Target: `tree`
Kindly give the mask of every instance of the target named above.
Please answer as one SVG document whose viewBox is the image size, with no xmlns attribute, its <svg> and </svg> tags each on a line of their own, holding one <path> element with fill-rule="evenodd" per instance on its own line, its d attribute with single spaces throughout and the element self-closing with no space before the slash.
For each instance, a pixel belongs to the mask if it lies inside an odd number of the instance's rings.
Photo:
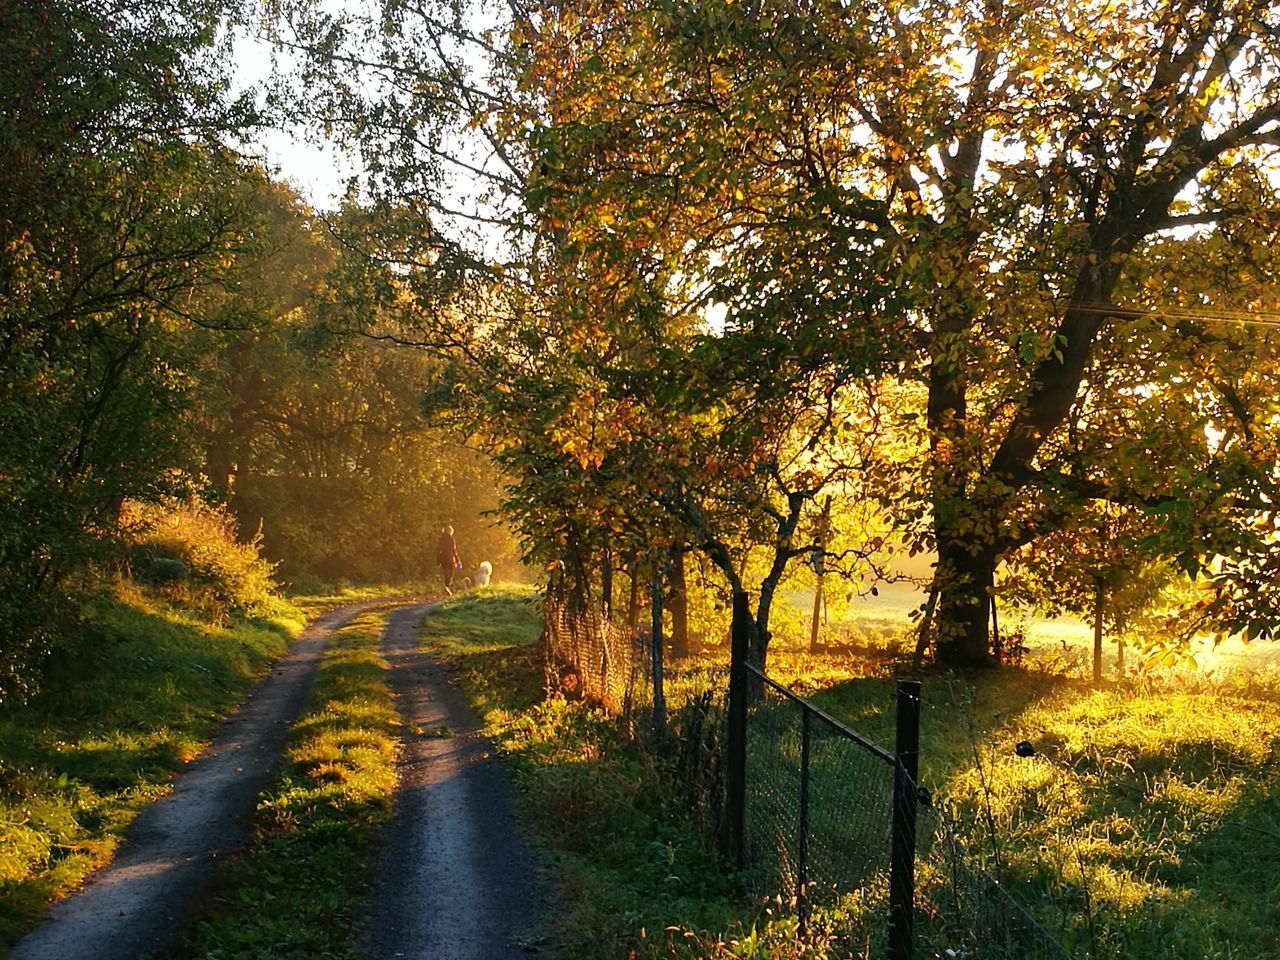
<svg viewBox="0 0 1280 960">
<path fill-rule="evenodd" d="M 940 659 L 956 666 L 988 663 L 988 609 L 997 565 L 1016 548 L 1071 526 L 1090 501 L 1108 501 L 1153 511 L 1180 537 L 1153 537 L 1147 548 L 1176 554 L 1188 570 L 1251 541 L 1253 557 L 1273 519 L 1275 423 L 1264 414 L 1269 397 L 1253 385 L 1259 369 L 1274 370 L 1274 339 L 1261 327 L 1240 334 L 1225 322 L 1265 304 L 1257 293 L 1274 285 L 1274 160 L 1280 140 L 1280 83 L 1277 10 L 1262 2 L 1050 6 L 992 1 L 958 7 L 925 1 L 880 5 L 581 3 L 547 9 L 537 79 L 549 98 L 570 97 L 557 122 L 541 133 L 545 195 L 574 198 L 577 230 L 668 235 L 665 241 L 728 310 L 730 329 L 770 327 L 789 345 L 824 344 L 830 365 L 850 377 L 891 376 L 922 387 L 922 408 L 897 410 L 903 434 L 925 427 L 924 453 L 884 487 L 904 537 L 938 555 Z M 1193 265 L 1207 246 L 1224 273 L 1182 290 L 1164 280 L 1170 259 Z"/>
<path fill-rule="evenodd" d="M 162 486 L 167 469 L 186 461 L 179 414 L 184 392 L 178 322 L 218 323 L 206 293 L 230 282 L 225 269 L 228 252 L 250 243 L 241 182 L 252 174 L 223 144 L 253 120 L 245 105 L 227 98 L 215 44 L 225 11 L 219 3 L 183 0 L 153 10 L 126 3 L 65 2 L 4 5 L 0 12 L 0 311 L 3 316 L 0 364 L 0 698 L 24 691 L 48 637 L 41 633 L 48 606 L 68 576 L 83 571 L 126 496 L 144 496 Z"/>
<path fill-rule="evenodd" d="M 1143 547 L 1195 571 L 1218 554 L 1249 596 L 1273 511 L 1275 429 L 1257 371 L 1274 369 L 1274 340 L 1261 328 L 1231 327 L 1238 314 L 1263 308 L 1274 285 L 1274 161 L 1280 124 L 1277 11 L 1267 2 L 1076 4 L 1070 10 L 1024 2 L 846 4 L 613 2 L 577 1 L 509 10 L 492 30 L 476 33 L 460 9 L 393 3 L 364 21 L 313 13 L 303 42 L 326 63 L 371 70 L 363 85 L 337 77 L 327 115 L 359 118 L 350 131 L 372 156 L 371 188 L 429 226 L 407 275 L 419 301 L 439 305 L 440 280 L 469 276 L 470 299 L 434 313 L 420 339 L 454 356 L 463 380 L 506 396 L 508 464 L 520 484 L 558 478 L 537 503 L 563 511 L 565 537 L 591 529 L 593 476 L 617 450 L 610 477 L 648 523 L 647 503 L 665 506 L 670 538 L 710 550 L 732 585 L 742 582 L 729 540 L 776 544 L 782 568 L 813 548 L 795 538 L 822 487 L 775 469 L 797 444 L 816 463 L 840 449 L 823 415 L 825 398 L 854 386 L 896 397 L 877 427 L 894 453 L 835 465 L 863 476 L 907 545 L 937 555 L 939 659 L 962 667 L 989 663 L 988 613 L 997 567 L 1022 546 L 1071 527 L 1092 502 L 1116 502 L 1167 519 Z M 444 236 L 443 167 L 469 170 L 494 211 L 472 213 L 506 230 L 514 245 L 501 267 Z M 624 399 L 652 431 L 647 444 L 601 429 Z M 697 460 L 750 465 L 746 477 L 695 476 L 681 461 L 692 439 Z M 451 150 L 446 132 L 455 123 L 478 131 L 478 152 Z M 656 371 L 676 384 L 635 392 Z M 1218 270 L 1191 283 L 1206 252 Z M 378 54 L 345 41 L 378 36 Z M 1268 617 L 1259 604 L 1216 606 Z M 532 431 L 546 428 L 561 441 L 545 445 Z M 731 528 L 723 504 L 744 519 Z"/>
<path fill-rule="evenodd" d="M 444 523 L 454 524 L 464 558 L 474 566 L 484 559 L 496 564 L 499 576 L 514 576 L 510 538 L 481 515 L 497 503 L 492 470 L 479 455 L 459 445 L 423 415 L 420 399 L 433 363 L 428 354 L 365 335 L 396 278 L 349 241 L 354 233 L 367 240 L 368 213 L 352 206 L 326 218 L 313 212 L 287 187 L 273 184 L 257 197 L 261 250 L 237 261 L 238 288 L 227 292 L 228 307 L 245 321 L 242 329 L 196 330 L 192 349 L 202 359 L 192 368 L 193 436 L 205 452 L 204 469 L 235 512 L 245 535 L 261 530 L 265 550 L 287 578 L 399 580 L 427 577 L 435 535 Z"/>
</svg>

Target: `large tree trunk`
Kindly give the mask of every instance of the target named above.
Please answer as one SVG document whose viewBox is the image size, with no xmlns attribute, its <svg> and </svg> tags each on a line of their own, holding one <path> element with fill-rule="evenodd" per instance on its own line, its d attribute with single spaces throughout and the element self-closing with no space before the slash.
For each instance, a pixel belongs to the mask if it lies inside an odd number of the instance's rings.
<svg viewBox="0 0 1280 960">
<path fill-rule="evenodd" d="M 939 539 L 939 562 L 942 578 L 937 610 L 939 636 L 937 646 L 938 662 L 946 666 L 963 668 L 986 667 L 994 665 L 989 643 L 988 628 L 990 604 L 990 590 L 994 583 L 996 552 L 993 547 L 973 543 L 966 538 L 951 536 Z"/>
</svg>

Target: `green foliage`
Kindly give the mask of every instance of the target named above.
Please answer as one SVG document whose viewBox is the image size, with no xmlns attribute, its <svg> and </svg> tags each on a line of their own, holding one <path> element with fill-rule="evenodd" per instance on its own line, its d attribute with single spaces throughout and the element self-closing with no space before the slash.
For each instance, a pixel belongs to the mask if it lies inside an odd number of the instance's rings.
<svg viewBox="0 0 1280 960">
<path fill-rule="evenodd" d="M 261 199 L 263 227 L 269 238 L 269 255 L 244 263 L 238 303 L 257 318 L 251 330 L 206 332 L 196 337 L 202 359 L 194 368 L 194 432 L 210 481 L 226 497 L 245 531 L 261 529 L 264 548 L 287 579 L 385 581 L 434 576 L 434 540 L 441 526 L 452 523 L 467 567 L 488 559 L 504 577 L 516 574 L 511 538 L 483 514 L 498 502 L 493 469 L 421 410 L 421 394 L 435 363 L 425 351 L 363 335 L 387 307 L 382 283 L 394 287 L 395 272 L 364 249 L 379 226 L 353 206 L 324 222 L 288 189 L 274 185 Z"/>
<path fill-rule="evenodd" d="M 219 721 L 232 710 L 269 661 L 281 655 L 300 623 L 233 620 L 219 627 L 163 604 L 100 599 L 83 608 L 79 624 L 62 626 L 56 650 L 46 665 L 42 690 L 28 702 L 0 707 L 0 944 L 10 944 L 35 923 L 46 903 L 76 888 L 92 870 L 108 861 L 130 821 L 145 804 L 164 794 L 173 775 L 198 752 Z"/>
<path fill-rule="evenodd" d="M 170 499 L 152 504 L 125 502 L 121 519 L 128 545 L 129 568 L 134 581 L 155 586 L 172 602 L 217 621 L 232 613 L 254 616 L 269 614 L 277 605 L 272 565 L 260 556 L 261 536 L 257 536 L 248 542 L 239 542 L 236 521 L 225 508 L 195 500 Z"/>
<path fill-rule="evenodd" d="M 125 496 L 148 496 L 160 489 L 166 468 L 183 464 L 187 448 L 181 422 L 187 381 L 178 318 L 223 322 L 209 291 L 228 285 L 229 252 L 248 246 L 243 198 L 255 176 L 222 146 L 224 137 L 243 130 L 252 118 L 244 103 L 227 99 L 217 43 L 226 5 L 208 0 L 181 0 L 161 6 L 62 0 L 39 4 L 6 4 L 0 11 L 0 309 L 6 320 L 0 356 L 0 551 L 0 699 L 23 691 L 50 636 L 39 629 L 44 609 L 58 603 L 62 586 L 94 560 Z"/>
<path fill-rule="evenodd" d="M 796 9 L 793 3 L 625 4 L 578 0 L 550 10 L 513 8 L 491 32 L 474 33 L 461 8 L 441 3 L 326 16 L 304 7 L 290 22 L 314 43 L 307 78 L 326 77 L 323 114 L 370 158 L 367 185 L 388 215 L 376 249 L 396 251 L 381 289 L 402 293 L 377 328 L 429 345 L 446 357 L 431 397 L 499 458 L 509 483 L 504 505 L 528 555 L 585 591 L 583 571 L 605 554 L 702 550 L 733 589 L 748 582 L 759 597 L 755 653 L 767 645 L 772 601 L 790 563 L 814 552 L 815 502 L 830 492 L 876 508 L 867 530 L 936 557 L 938 654 L 953 666 L 989 664 L 988 616 L 998 568 L 1026 544 L 1037 543 L 1046 569 L 1070 567 L 1071 538 L 1106 504 L 1148 528 L 1132 541 L 1139 567 L 1215 571 L 1205 618 L 1268 636 L 1277 628 L 1263 546 L 1276 528 L 1276 339 L 1265 318 L 1276 306 L 1274 178 L 1280 51 L 1274 3 L 1234 0 L 1211 12 L 1194 1 L 1074 9 L 916 0 Z M 510 228 L 503 264 L 461 249 L 440 200 L 451 162 L 477 178 L 485 217 Z M 383 44 L 362 85 L 349 82 L 350 54 L 373 35 Z M 450 144 L 451 125 L 474 131 L 484 164 Z M 876 548 L 858 544 L 849 556 L 873 565 Z M 744 554 L 773 554 L 750 571 Z"/>
<path fill-rule="evenodd" d="M 165 956 L 214 960 L 267 960 L 271 958 L 323 957 L 338 960 L 360 958 L 359 931 L 374 878 L 381 830 L 390 816 L 396 781 L 395 758 L 399 719 L 387 681 L 387 666 L 377 651 L 386 616 L 366 613 L 332 636 L 304 712 L 289 734 L 286 750 L 287 769 L 260 800 L 256 817 L 258 832 L 253 845 L 223 868 L 222 885 L 192 934 Z"/>
</svg>

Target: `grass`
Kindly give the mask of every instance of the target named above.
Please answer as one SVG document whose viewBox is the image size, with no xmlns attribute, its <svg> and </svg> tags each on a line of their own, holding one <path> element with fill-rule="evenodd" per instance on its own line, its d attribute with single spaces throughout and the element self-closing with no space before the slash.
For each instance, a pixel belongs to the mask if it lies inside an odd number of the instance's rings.
<svg viewBox="0 0 1280 960">
<path fill-rule="evenodd" d="M 924 680 L 920 779 L 954 810 L 965 843 L 992 873 L 1080 958 L 1206 957 L 1267 959 L 1280 954 L 1280 881 L 1265 850 L 1280 841 L 1280 692 L 1249 679 L 1166 678 L 1158 683 L 1137 680 L 1096 691 L 1080 680 L 1036 670 L 1006 669 L 980 679 L 928 674 Z M 893 742 L 893 679 L 874 666 L 853 679 L 837 660 L 779 648 L 770 672 L 807 689 L 817 704 L 882 744 Z M 847 796 L 857 786 L 845 771 L 823 765 L 815 751 L 815 805 L 821 808 L 826 796 Z M 1014 747 L 1024 740 L 1034 745 L 1035 756 L 1019 756 Z M 924 873 L 942 858 L 937 849 L 926 854 Z"/>
<path fill-rule="evenodd" d="M 0 945 L 9 945 L 36 923 L 48 902 L 78 886 L 89 872 L 109 861 L 127 825 L 143 806 L 168 792 L 171 778 L 196 755 L 222 719 L 234 708 L 271 660 L 281 655 L 302 621 L 285 605 L 280 619 L 213 626 L 165 606 L 134 597 L 93 601 L 47 665 L 41 692 L 29 702 L 0 710 Z"/>
<path fill-rule="evenodd" d="M 307 584 L 306 589 L 301 591 L 291 591 L 288 595 L 289 603 L 309 619 L 336 607 L 390 597 L 435 596 L 441 592 L 439 581 L 433 580 L 423 580 L 381 584 L 339 585 Z"/>
<path fill-rule="evenodd" d="M 1174 956 L 1223 960 L 1260 960 L 1280 955 L 1280 886 L 1271 855 L 1280 839 L 1280 690 L 1264 677 L 1225 674 L 1136 679 L 1095 691 L 1076 678 L 1033 667 L 973 678 L 933 673 L 924 679 L 921 780 L 953 805 L 969 848 L 1003 882 L 1081 958 L 1125 960 Z M 810 941 L 797 943 L 793 920 L 742 893 L 711 851 L 675 786 L 669 760 L 644 755 L 620 735 L 614 722 L 582 703 L 543 699 L 537 599 L 525 588 L 493 587 L 452 598 L 423 625 L 423 644 L 447 660 L 512 767 L 530 826 L 559 885 L 564 905 L 555 952 L 566 959 L 862 957 L 873 895 L 822 916 Z M 63 894 L 110 857 L 125 826 L 143 805 L 158 797 L 298 628 L 300 620 L 210 626 L 136 598 L 98 603 L 49 667 L 43 694 L 0 714 L 0 942 L 11 942 L 34 923 L 47 900 Z M 259 806 L 258 840 L 233 866 L 209 914 L 177 957 L 352 957 L 379 827 L 390 813 L 396 722 L 376 647 L 380 619 L 366 615 L 336 635 L 305 716 L 290 736 L 287 769 Z M 893 742 L 892 689 L 900 651 L 887 639 L 815 656 L 777 640 L 769 672 L 880 743 Z M 826 747 L 815 752 L 815 823 L 835 837 L 848 811 L 866 806 L 857 783 L 839 777 Z M 709 674 L 705 660 L 680 665 L 670 690 L 694 690 Z M 937 861 L 935 846 L 920 869 L 926 884 Z M 1025 739 L 1036 755 L 1020 757 L 1013 746 Z M 333 604 L 315 597 L 307 609 Z"/>
<path fill-rule="evenodd" d="M 304 713 L 288 737 L 284 772 L 258 803 L 256 841 L 224 868 L 221 890 L 186 942 L 168 956 L 212 960 L 274 960 L 278 958 L 354 959 L 361 956 L 359 936 L 379 854 L 378 838 L 391 813 L 396 780 L 396 738 L 400 723 L 387 681 L 387 665 L 377 652 L 386 614 L 364 614 L 332 636 Z"/>
</svg>

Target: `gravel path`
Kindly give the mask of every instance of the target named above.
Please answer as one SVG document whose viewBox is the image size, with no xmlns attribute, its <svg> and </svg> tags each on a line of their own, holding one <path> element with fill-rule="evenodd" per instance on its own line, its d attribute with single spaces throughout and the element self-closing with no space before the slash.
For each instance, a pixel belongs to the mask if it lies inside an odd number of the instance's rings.
<svg viewBox="0 0 1280 960">
<path fill-rule="evenodd" d="M 352 605 L 326 613 L 311 623 L 266 677 L 255 686 L 242 706 L 219 730 L 212 744 L 175 780 L 173 792 L 141 811 L 131 826 L 115 858 L 74 895 L 52 906 L 43 924 L 13 948 L 9 960 L 129 960 L 162 947 L 181 932 L 190 907 L 214 879 L 217 857 L 247 840 L 256 799 L 277 767 L 287 730 L 299 714 L 330 634 L 360 613 L 387 604 L 385 600 Z"/>
<path fill-rule="evenodd" d="M 434 605 L 404 609 L 392 615 L 383 639 L 383 653 L 392 666 L 392 683 L 407 730 L 421 730 L 421 735 L 407 734 L 399 762 L 400 784 L 387 841 L 387 855 L 373 906 L 366 953 L 373 960 L 513 960 L 538 952 L 533 936 L 545 904 L 523 837 L 516 828 L 505 773 L 487 741 L 478 735 L 478 722 L 439 664 L 418 649 L 418 626 Z"/>
</svg>

